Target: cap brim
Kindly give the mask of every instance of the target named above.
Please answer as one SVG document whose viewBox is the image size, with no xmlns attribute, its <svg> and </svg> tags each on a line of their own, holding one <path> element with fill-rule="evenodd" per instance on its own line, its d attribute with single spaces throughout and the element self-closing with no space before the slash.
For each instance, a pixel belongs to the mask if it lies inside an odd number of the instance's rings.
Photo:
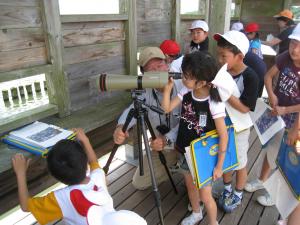
<svg viewBox="0 0 300 225">
<path fill-rule="evenodd" d="M 291 39 L 295 40 L 300 41 L 300 37 L 295 35 L 289 35 L 288 38 Z"/>
</svg>

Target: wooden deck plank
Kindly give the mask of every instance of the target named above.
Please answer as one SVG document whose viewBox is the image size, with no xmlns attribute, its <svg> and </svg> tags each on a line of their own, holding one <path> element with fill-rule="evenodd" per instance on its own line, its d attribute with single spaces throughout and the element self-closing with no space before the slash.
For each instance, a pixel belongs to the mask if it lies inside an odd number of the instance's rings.
<svg viewBox="0 0 300 225">
<path fill-rule="evenodd" d="M 263 213 L 261 217 L 258 225 L 272 225 L 276 224 L 276 223 L 279 218 L 279 213 L 276 207 L 274 206 L 270 207 L 265 207 Z"/>
<path fill-rule="evenodd" d="M 135 171 L 135 168 L 130 169 L 127 173 L 123 175 L 112 184 L 114 185 L 110 185 L 109 188 L 109 192 L 111 196 L 112 196 L 118 192 L 118 191 L 129 183 L 131 182 L 133 175 Z"/>
</svg>

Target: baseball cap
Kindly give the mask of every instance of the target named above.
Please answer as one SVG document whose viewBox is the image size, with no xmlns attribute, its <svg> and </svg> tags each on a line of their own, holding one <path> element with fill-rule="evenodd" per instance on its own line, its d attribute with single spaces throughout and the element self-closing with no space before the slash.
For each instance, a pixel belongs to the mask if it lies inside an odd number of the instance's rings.
<svg viewBox="0 0 300 225">
<path fill-rule="evenodd" d="M 208 32 L 209 30 L 208 24 L 204 21 L 202 20 L 195 20 L 197 21 L 193 21 L 190 28 L 188 29 L 191 30 L 198 28 L 201 28 L 203 31 Z"/>
<path fill-rule="evenodd" d="M 297 25 L 294 29 L 291 35 L 288 36 L 289 39 L 293 39 L 299 41 L 300 41 L 300 24 L 297 24 Z"/>
<path fill-rule="evenodd" d="M 154 58 L 165 59 L 165 55 L 163 53 L 160 48 L 156 47 L 146 47 L 146 48 L 142 50 L 139 56 L 139 65 L 143 67 L 148 63 L 148 61 Z"/>
<path fill-rule="evenodd" d="M 178 55 L 180 52 L 180 47 L 178 43 L 172 40 L 165 40 L 161 43 L 160 48 L 161 50 L 164 54 L 169 55 Z"/>
<path fill-rule="evenodd" d="M 256 23 L 250 23 L 246 25 L 245 30 L 246 33 L 256 32 L 259 31 L 259 25 Z"/>
<path fill-rule="evenodd" d="M 240 22 L 236 22 L 232 24 L 231 29 L 232 30 L 240 31 L 244 29 L 244 25 Z"/>
<path fill-rule="evenodd" d="M 224 35 L 217 33 L 213 35 L 215 36 L 213 36 L 216 41 L 219 41 L 221 37 L 228 41 L 230 43 L 238 48 L 242 53 L 245 56 L 248 51 L 249 47 L 249 41 L 247 37 L 241 32 L 233 30 L 232 30 L 222 34 Z"/>
<path fill-rule="evenodd" d="M 274 16 L 274 18 L 285 17 L 292 20 L 293 18 L 293 14 L 290 10 L 286 9 L 282 11 L 278 14 Z"/>
</svg>

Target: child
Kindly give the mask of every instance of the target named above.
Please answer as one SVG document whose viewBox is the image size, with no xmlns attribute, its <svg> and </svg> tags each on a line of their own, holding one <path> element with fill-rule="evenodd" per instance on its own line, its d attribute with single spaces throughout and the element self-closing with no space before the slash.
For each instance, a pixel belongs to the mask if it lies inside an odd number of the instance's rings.
<svg viewBox="0 0 300 225">
<path fill-rule="evenodd" d="M 212 190 L 211 184 L 209 184 L 198 191 L 194 184 L 185 159 L 183 154 L 186 147 L 190 146 L 191 141 L 199 138 L 201 134 L 216 129 L 219 135 L 219 147 L 218 162 L 212 173 L 214 181 L 222 176 L 222 168 L 225 157 L 225 153 L 228 141 L 228 137 L 224 119 L 225 115 L 225 105 L 221 101 L 217 89 L 210 83 L 214 78 L 217 72 L 217 67 L 213 58 L 207 53 L 197 51 L 190 54 L 185 55 L 182 65 L 183 75 L 182 80 L 185 86 L 176 97 L 170 101 L 170 95 L 173 85 L 172 78 L 165 87 L 162 105 L 163 109 L 167 112 L 172 111 L 176 106 L 182 102 L 182 108 L 176 144 L 176 148 L 180 153 L 181 168 L 185 170 L 184 177 L 188 193 L 189 199 L 192 205 L 193 213 L 182 221 L 181 225 L 192 225 L 198 223 L 202 218 L 202 212 L 199 203 L 199 195 L 205 206 L 207 211 L 210 225 L 216 225 L 217 208 L 211 192 Z"/>
<path fill-rule="evenodd" d="M 259 32 L 258 34 L 259 29 L 259 25 L 256 23 L 248 23 L 245 28 L 245 32 L 247 36 L 248 40 L 249 38 L 250 44 L 249 51 L 250 51 L 256 54 L 262 59 L 263 59 L 262 51 L 261 50 L 261 42 L 259 38 Z"/>
<path fill-rule="evenodd" d="M 175 41 L 171 40 L 165 40 L 161 43 L 160 48 L 161 50 L 164 54 L 166 58 L 166 61 L 169 66 L 169 72 L 171 72 L 182 73 L 181 66 L 184 55 L 180 54 L 180 48 L 179 44 Z"/>
<path fill-rule="evenodd" d="M 285 122 L 287 131 L 287 144 L 291 145 L 295 145 L 298 135 L 298 124 L 299 114 L 298 116 L 300 100 L 300 91 L 299 87 L 300 81 L 300 25 L 298 24 L 291 35 L 289 37 L 291 40 L 289 46 L 289 50 L 279 55 L 276 59 L 276 63 L 267 73 L 265 79 L 265 84 L 268 94 L 270 103 L 275 115 L 280 113 Z M 264 188 L 263 187 L 262 183 L 267 180 L 272 169 L 275 169 L 276 165 L 275 162 L 284 133 L 284 130 L 277 133 L 268 143 L 264 148 L 267 150 L 261 173 L 259 178 L 247 183 L 245 190 L 251 192 Z M 274 203 L 268 194 L 257 197 L 257 201 L 264 206 L 272 206 Z M 272 89 L 272 82 L 279 73 L 278 80 L 274 92 Z M 294 110 L 298 108 L 298 110 Z"/>
<path fill-rule="evenodd" d="M 189 46 L 186 48 L 185 53 L 190 53 L 196 51 L 208 51 L 208 47 L 209 43 L 208 34 L 209 28 L 206 22 L 202 20 L 198 20 L 194 21 L 189 29 L 191 33 L 191 37 L 192 39 Z"/>
<path fill-rule="evenodd" d="M 113 205 L 113 201 L 109 193 L 106 185 L 104 171 L 99 166 L 96 155 L 87 137 L 84 133 L 82 129 L 74 129 L 78 142 L 70 140 L 62 140 L 53 146 L 47 157 L 47 163 L 49 172 L 58 180 L 63 183 L 70 186 L 54 191 L 43 197 L 30 197 L 26 182 L 26 173 L 29 163 L 22 154 L 16 154 L 12 159 L 13 168 L 17 176 L 18 190 L 21 209 L 26 212 L 31 212 L 41 225 L 46 224 L 52 221 L 63 219 L 66 224 L 97 224 L 101 225 L 110 223 L 104 223 L 107 219 L 106 214 L 115 212 Z M 122 224 L 130 224 L 142 225 L 146 224 L 145 220 L 137 215 L 128 214 L 130 223 L 123 222 Z M 90 176 L 86 176 L 88 162 L 90 166 Z M 122 213 L 122 221 L 126 221 L 124 218 L 124 213 Z M 95 214 L 97 218 L 95 221 Z"/>
<path fill-rule="evenodd" d="M 234 30 L 242 32 L 244 31 L 244 26 L 242 22 L 238 21 L 238 22 L 233 23 L 230 30 Z"/>
<path fill-rule="evenodd" d="M 239 98 L 232 95 L 228 100 L 228 103 L 234 108 L 242 113 L 247 113 L 250 111 L 254 111 L 258 94 L 258 83 L 259 83 L 257 74 L 243 63 L 243 60 L 249 48 L 249 42 L 247 38 L 243 33 L 236 31 L 229 31 L 223 35 L 215 33 L 214 38 L 217 42 L 217 49 L 219 61 L 223 66 L 226 62 L 228 71 L 236 82 L 241 95 Z M 248 141 L 250 133 L 250 127 L 246 127 L 241 131 L 236 133 L 236 145 L 238 154 L 239 166 L 235 169 L 237 170 L 236 177 L 236 186 L 234 192 L 231 185 L 232 179 L 232 171 L 223 175 L 223 179 L 225 188 L 220 197 L 218 202 L 219 206 L 223 208 L 225 212 L 231 212 L 240 204 L 243 196 L 243 191 L 247 178 L 247 171 L 246 167 L 247 161 L 247 153 L 249 145 Z"/>
</svg>

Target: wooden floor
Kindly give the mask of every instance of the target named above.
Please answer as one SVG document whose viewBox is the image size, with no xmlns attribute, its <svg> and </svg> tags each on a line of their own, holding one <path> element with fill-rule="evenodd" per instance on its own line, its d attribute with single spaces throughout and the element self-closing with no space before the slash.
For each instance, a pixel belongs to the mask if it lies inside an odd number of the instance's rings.
<svg viewBox="0 0 300 225">
<path fill-rule="evenodd" d="M 116 209 L 125 209 L 134 211 L 146 219 L 149 225 L 159 224 L 159 219 L 155 205 L 151 187 L 143 191 L 139 191 L 134 188 L 131 183 L 131 180 L 136 168 L 133 166 L 119 159 L 115 159 L 111 165 L 110 172 L 107 177 L 109 187 L 109 191 L 114 200 L 114 205 Z M 259 191 L 253 194 L 245 192 L 242 203 L 232 214 L 225 214 L 220 210 L 218 210 L 218 220 L 220 225 L 274 225 L 279 217 L 279 213 L 275 207 L 261 207 L 256 201 L 257 196 L 262 192 Z M 179 174 L 174 174 L 174 180 L 179 191 L 178 195 L 174 194 L 169 181 L 167 181 L 159 185 L 159 189 L 161 196 L 163 215 L 164 213 L 164 220 L 166 225 L 173 225 L 180 224 L 181 220 L 190 213 L 187 211 L 188 199 L 183 179 L 183 177 Z M 254 131 L 252 131 L 250 141 L 250 148 L 248 154 L 248 164 L 249 178 L 255 177 L 258 172 L 263 154 L 261 151 L 261 145 Z M 204 218 L 199 224 L 203 225 L 208 223 L 207 218 L 204 211 Z M 61 225 L 64 223 L 58 222 L 53 224 Z M 17 223 L 21 225 L 26 223 Z"/>
</svg>

